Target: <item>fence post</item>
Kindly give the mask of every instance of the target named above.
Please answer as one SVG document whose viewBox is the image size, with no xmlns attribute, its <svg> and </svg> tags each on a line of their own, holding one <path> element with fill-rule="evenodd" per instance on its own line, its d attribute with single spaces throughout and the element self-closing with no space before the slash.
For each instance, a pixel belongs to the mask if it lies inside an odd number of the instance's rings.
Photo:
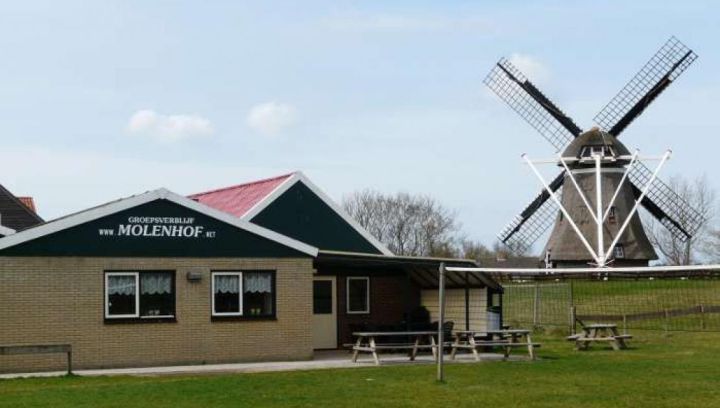
<svg viewBox="0 0 720 408">
<path fill-rule="evenodd" d="M 533 327 L 537 327 L 538 326 L 539 318 L 539 304 L 540 300 L 539 295 L 539 284 L 536 280 L 534 290 L 533 314 Z"/>
<path fill-rule="evenodd" d="M 438 331 L 437 335 L 438 337 L 438 341 L 436 353 L 437 359 L 437 381 L 441 382 L 444 381 L 444 363 L 443 359 L 444 347 L 444 330 L 445 308 L 445 264 L 441 263 L 439 267 L 438 276 L 438 299 L 439 303 Z"/>
<path fill-rule="evenodd" d="M 705 331 L 705 309 L 703 304 L 702 304 L 699 306 L 700 310 L 700 318 L 701 331 Z"/>
<path fill-rule="evenodd" d="M 627 315 L 625 314 L 624 313 L 622 317 L 623 323 L 623 334 L 626 335 L 627 333 Z"/>
<path fill-rule="evenodd" d="M 575 324 L 576 318 L 575 320 L 576 312 L 574 302 L 573 281 L 569 279 L 569 295 L 570 317 L 570 327 L 571 335 L 575 335 L 575 328 L 576 328 Z"/>
</svg>

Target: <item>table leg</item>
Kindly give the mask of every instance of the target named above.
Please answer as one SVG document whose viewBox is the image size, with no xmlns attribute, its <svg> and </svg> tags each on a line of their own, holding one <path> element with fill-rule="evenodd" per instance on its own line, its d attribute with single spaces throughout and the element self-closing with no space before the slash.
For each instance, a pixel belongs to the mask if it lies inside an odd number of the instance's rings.
<svg viewBox="0 0 720 408">
<path fill-rule="evenodd" d="M 435 339 L 433 335 L 429 335 L 429 338 L 431 346 L 432 353 L 435 360 L 436 362 L 438 359 L 438 347 L 435 341 Z M 441 349 L 440 352 L 442 352 Z"/>
<path fill-rule="evenodd" d="M 358 336 L 358 338 L 353 349 L 352 362 L 357 362 L 358 355 L 360 350 L 359 349 L 362 345 L 362 337 L 360 336 Z"/>
<path fill-rule="evenodd" d="M 527 333 L 526 335 L 526 339 L 528 346 L 528 354 L 530 358 L 530 360 L 535 360 L 535 356 L 534 347 L 533 347 L 530 333 Z"/>
<path fill-rule="evenodd" d="M 468 343 L 472 346 L 471 350 L 476 361 L 479 361 L 479 354 L 477 350 L 477 344 L 475 341 L 475 337 L 473 332 L 469 337 L 468 339 Z"/>
<path fill-rule="evenodd" d="M 376 345 L 374 337 L 370 337 L 369 343 L 370 341 L 370 347 L 372 351 L 372 354 L 375 364 L 379 366 L 380 364 L 376 351 Z"/>
<path fill-rule="evenodd" d="M 617 345 L 618 349 L 626 349 L 627 347 L 623 338 L 618 338 L 620 335 L 616 327 L 612 327 L 614 328 L 611 328 L 612 334 L 615 338 L 615 341 Z"/>
<path fill-rule="evenodd" d="M 416 357 L 418 349 L 419 341 L 420 343 L 421 336 L 416 336 L 416 337 L 412 351 L 410 358 L 410 361 L 414 361 Z"/>
<path fill-rule="evenodd" d="M 460 344 L 460 339 L 462 335 L 460 334 L 456 334 L 453 344 L 451 352 L 451 360 L 454 360 L 456 355 L 457 348 Z"/>
</svg>

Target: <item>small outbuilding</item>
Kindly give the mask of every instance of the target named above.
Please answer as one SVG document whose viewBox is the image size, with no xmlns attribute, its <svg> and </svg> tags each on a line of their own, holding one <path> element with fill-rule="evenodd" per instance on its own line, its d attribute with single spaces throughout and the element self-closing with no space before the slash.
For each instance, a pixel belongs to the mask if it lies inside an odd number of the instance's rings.
<svg viewBox="0 0 720 408">
<path fill-rule="evenodd" d="M 474 266 L 473 261 L 395 256 L 366 231 L 300 172 L 185 197 L 163 189 L 124 198 L 0 237 L 0 345 L 72 344 L 75 368 L 92 368 L 312 359 L 314 350 L 338 348 L 351 341 L 353 331 L 368 329 L 398 329 L 419 323 L 414 317 L 418 310 L 427 310 L 430 320 L 437 318 L 437 271 L 441 261 L 451 265 Z M 447 275 L 448 320 L 454 320 L 455 327 L 480 329 L 488 324 L 488 307 L 501 304 L 502 287 L 484 274 Z M 49 355 L 0 356 L 0 372 L 10 372 L 60 369 L 64 364 L 62 356 Z"/>
</svg>

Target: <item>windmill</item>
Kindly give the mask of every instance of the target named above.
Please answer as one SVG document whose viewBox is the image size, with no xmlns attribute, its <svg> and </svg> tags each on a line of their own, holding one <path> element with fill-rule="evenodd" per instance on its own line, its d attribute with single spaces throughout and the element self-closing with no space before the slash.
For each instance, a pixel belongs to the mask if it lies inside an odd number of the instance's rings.
<svg viewBox="0 0 720 408">
<path fill-rule="evenodd" d="M 604 266 L 645 266 L 657 256 L 648 239 L 636 210 L 641 205 L 676 237 L 683 241 L 690 239 L 703 223 L 703 216 L 665 183 L 656 178 L 657 172 L 667 158 L 666 154 L 657 170 L 653 172 L 636 153 L 632 154 L 618 139 L 621 134 L 698 56 L 675 37 L 671 37 L 605 107 L 593 118 L 598 126 L 584 132 L 534 85 L 508 59 L 500 59 L 483 82 L 534 128 L 559 152 L 558 161 L 561 171 L 524 209 L 498 236 L 499 240 L 512 249 L 527 248 L 537 241 L 548 229 L 553 228 L 544 252 L 545 261 L 553 266 L 584 266 L 592 262 Z M 603 243 L 613 244 L 603 252 Z"/>
</svg>

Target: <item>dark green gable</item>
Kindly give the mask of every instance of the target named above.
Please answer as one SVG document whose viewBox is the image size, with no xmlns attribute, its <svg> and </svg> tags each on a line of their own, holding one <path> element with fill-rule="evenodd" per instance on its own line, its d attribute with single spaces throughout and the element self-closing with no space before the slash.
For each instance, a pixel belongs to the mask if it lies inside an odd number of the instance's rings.
<svg viewBox="0 0 720 408">
<path fill-rule="evenodd" d="M 286 246 L 167 200 L 160 199 L 153 201 L 16 245 L 0 251 L 0 256 L 76 256 L 99 257 L 304 257 L 308 255 Z"/>
<path fill-rule="evenodd" d="M 324 250 L 330 250 L 380 254 L 379 250 L 359 233 L 309 188 L 301 182 L 297 182 L 252 219 L 252 222 L 256 224 Z"/>
</svg>

